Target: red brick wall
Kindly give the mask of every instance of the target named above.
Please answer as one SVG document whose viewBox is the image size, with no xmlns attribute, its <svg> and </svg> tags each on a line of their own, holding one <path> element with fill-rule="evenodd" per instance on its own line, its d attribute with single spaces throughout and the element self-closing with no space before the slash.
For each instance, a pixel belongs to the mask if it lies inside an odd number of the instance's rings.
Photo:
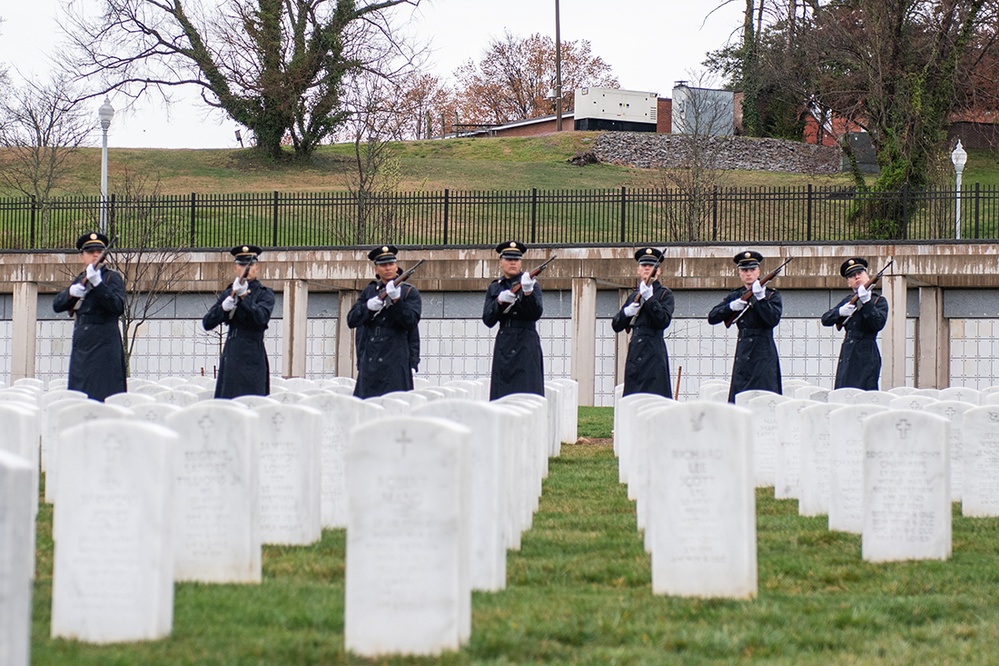
<svg viewBox="0 0 999 666">
<path fill-rule="evenodd" d="M 553 117 L 552 119 L 527 125 L 510 128 L 500 129 L 494 130 L 493 135 L 498 136 L 510 137 L 515 136 L 535 136 L 555 133 L 556 129 L 556 121 Z M 574 131 L 574 123 L 572 118 L 567 118 L 563 117 L 562 132 Z"/>
<path fill-rule="evenodd" d="M 657 99 L 657 124 L 656 133 L 671 134 L 671 126 L 672 100 L 668 98 L 660 98 Z"/>
</svg>

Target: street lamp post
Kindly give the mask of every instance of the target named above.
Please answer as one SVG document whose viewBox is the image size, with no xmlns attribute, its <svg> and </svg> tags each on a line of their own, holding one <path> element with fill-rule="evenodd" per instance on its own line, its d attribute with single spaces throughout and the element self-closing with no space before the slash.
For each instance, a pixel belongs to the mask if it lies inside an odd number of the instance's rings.
<svg viewBox="0 0 999 666">
<path fill-rule="evenodd" d="M 968 156 L 959 139 L 955 148 L 951 154 L 951 158 L 956 172 L 956 192 L 955 215 L 955 239 L 959 240 L 961 237 L 961 205 L 962 175 Z"/>
<path fill-rule="evenodd" d="M 555 102 L 556 110 L 556 132 L 562 132 L 562 92 L 561 69 L 561 58 L 559 0 L 555 0 L 555 37 L 556 81 L 555 90 L 556 98 Z"/>
<path fill-rule="evenodd" d="M 108 174 L 108 130 L 114 115 L 114 110 L 110 103 L 107 96 L 98 111 L 102 132 L 102 151 L 101 174 L 101 201 L 99 231 L 103 234 L 107 234 L 107 230 Z"/>
</svg>

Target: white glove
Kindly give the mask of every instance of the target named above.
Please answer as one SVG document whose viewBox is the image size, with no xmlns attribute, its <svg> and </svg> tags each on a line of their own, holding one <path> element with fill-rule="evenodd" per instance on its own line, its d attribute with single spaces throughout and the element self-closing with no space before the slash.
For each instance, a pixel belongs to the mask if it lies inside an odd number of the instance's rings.
<svg viewBox="0 0 999 666">
<path fill-rule="evenodd" d="M 730 302 L 728 306 L 731 310 L 736 312 L 744 310 L 747 306 L 747 302 L 741 299 L 736 299 Z"/>
<path fill-rule="evenodd" d="M 237 277 L 232 284 L 232 292 L 235 296 L 239 297 L 243 297 L 248 291 L 248 282 L 244 281 Z"/>
<path fill-rule="evenodd" d="M 367 300 L 366 304 L 368 309 L 373 312 L 377 312 L 384 308 L 385 302 L 376 295 Z"/>
<path fill-rule="evenodd" d="M 385 290 L 388 297 L 394 301 L 398 300 L 401 296 L 401 287 L 395 285 L 393 280 L 389 280 L 385 285 Z"/>
<path fill-rule="evenodd" d="M 636 316 L 639 312 L 641 308 L 641 304 L 633 302 L 631 302 L 623 308 L 623 314 L 627 317 L 632 317 Z"/>
<path fill-rule="evenodd" d="M 85 295 L 87 290 L 85 285 L 78 283 L 73 283 L 69 288 L 69 296 L 76 298 L 81 298 Z"/>
<path fill-rule="evenodd" d="M 859 298 L 860 302 L 865 304 L 870 301 L 871 297 L 871 292 L 863 285 L 859 285 L 857 290 L 857 294 Z"/>
<path fill-rule="evenodd" d="M 840 306 L 838 310 L 840 317 L 846 318 L 851 316 L 856 310 L 857 306 L 848 302 Z"/>
<path fill-rule="evenodd" d="M 221 305 L 222 309 L 226 312 L 230 312 L 235 309 L 237 304 L 234 296 L 229 294 L 223 301 Z"/>
<path fill-rule="evenodd" d="M 102 283 L 102 278 L 101 271 L 95 268 L 92 264 L 88 264 L 86 271 L 87 280 L 92 286 L 96 287 Z"/>
<path fill-rule="evenodd" d="M 644 280 L 640 280 L 638 286 L 638 290 L 641 296 L 643 302 L 648 300 L 653 297 L 654 290 L 651 284 L 646 284 Z"/>
<path fill-rule="evenodd" d="M 752 291 L 755 297 L 759 300 L 764 299 L 766 294 L 766 288 L 761 284 L 759 280 L 756 280 L 752 285 Z"/>
<path fill-rule="evenodd" d="M 522 289 L 525 295 L 529 295 L 533 292 L 536 282 L 530 275 L 528 271 L 521 274 L 521 283 Z"/>
<path fill-rule="evenodd" d="M 504 304 L 510 304 L 514 303 L 517 299 L 516 295 L 510 290 L 502 290 L 497 297 L 498 302 Z"/>
</svg>

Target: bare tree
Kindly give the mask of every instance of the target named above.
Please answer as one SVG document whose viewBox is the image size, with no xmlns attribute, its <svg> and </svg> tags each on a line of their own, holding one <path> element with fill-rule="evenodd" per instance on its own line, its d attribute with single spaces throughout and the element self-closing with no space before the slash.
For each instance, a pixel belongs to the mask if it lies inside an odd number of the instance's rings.
<svg viewBox="0 0 999 666">
<path fill-rule="evenodd" d="M 392 142 L 400 139 L 407 121 L 405 115 L 398 114 L 395 102 L 399 97 L 399 87 L 384 78 L 370 75 L 353 78 L 347 92 L 354 110 L 344 127 L 344 134 L 354 147 L 354 171 L 349 178 L 348 187 L 356 202 L 356 217 L 352 239 L 343 239 L 346 243 L 364 244 L 374 242 L 395 242 L 395 222 L 398 213 L 397 206 L 377 206 L 378 200 L 397 190 L 400 181 L 399 160 L 395 157 Z"/>
<path fill-rule="evenodd" d="M 555 44 L 551 37 L 535 34 L 523 39 L 507 31 L 502 40 L 492 40 L 479 62 L 469 60 L 454 73 L 457 80 L 455 98 L 461 118 L 467 122 L 500 124 L 511 121 L 548 115 L 554 111 L 550 95 L 555 88 Z M 572 109 L 574 88 L 587 86 L 618 87 L 618 81 L 611 73 L 611 66 L 598 56 L 593 55 L 588 40 L 561 42 L 563 109 Z"/>
<path fill-rule="evenodd" d="M 420 0 L 238 0 L 222 3 L 205 0 L 100 0 L 101 12 L 89 17 L 79 11 L 71 15 L 66 31 L 76 47 L 73 64 L 80 78 L 104 81 L 96 96 L 114 89 L 136 98 L 154 87 L 162 92 L 178 86 L 198 87 L 203 100 L 251 130 L 257 147 L 274 157 L 282 156 L 282 141 L 287 135 L 297 155 L 308 157 L 347 117 L 340 91 L 346 76 L 362 71 L 392 73 L 416 54 L 399 36 L 391 9 L 402 5 L 417 6 Z"/>
<path fill-rule="evenodd" d="M 41 211 L 41 241 L 45 240 L 48 228 L 48 200 L 52 190 L 58 187 L 68 170 L 67 161 L 87 140 L 94 127 L 93 117 L 76 99 L 72 88 L 65 80 L 57 79 L 44 85 L 30 80 L 20 86 L 12 87 L 6 95 L 0 96 L 0 144 L 5 150 L 3 165 L 0 169 L 0 181 L 9 189 L 34 198 Z"/>
<path fill-rule="evenodd" d="M 133 354 L 141 327 L 168 306 L 171 298 L 168 294 L 183 277 L 186 267 L 181 247 L 187 245 L 186 228 L 182 222 L 163 216 L 157 204 L 160 194 L 159 180 L 152 181 L 148 176 L 135 174 L 126 169 L 119 190 L 122 195 L 111 226 L 119 249 L 112 253 L 112 265 L 123 277 L 126 287 L 125 309 L 121 319 L 121 325 L 127 375 L 131 376 Z"/>
<path fill-rule="evenodd" d="M 719 167 L 720 158 L 727 149 L 733 130 L 733 102 L 731 93 L 702 87 L 683 86 L 675 89 L 673 103 L 674 133 L 671 140 L 681 156 L 683 166 L 679 168 L 664 168 L 660 170 L 660 178 L 664 188 L 678 192 L 677 200 L 666 206 L 666 217 L 670 238 L 691 242 L 704 240 L 703 225 L 710 217 L 710 209 L 715 188 L 719 185 L 721 171 Z"/>
</svg>

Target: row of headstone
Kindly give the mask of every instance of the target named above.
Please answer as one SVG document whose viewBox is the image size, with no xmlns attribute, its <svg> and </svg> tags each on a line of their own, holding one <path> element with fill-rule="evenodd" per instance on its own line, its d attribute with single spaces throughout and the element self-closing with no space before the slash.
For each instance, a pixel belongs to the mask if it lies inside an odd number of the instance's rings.
<svg viewBox="0 0 999 666">
<path fill-rule="evenodd" d="M 117 433 L 129 433 L 137 423 L 124 419 L 130 412 L 147 423 L 164 423 L 181 436 L 167 448 L 173 452 L 173 557 L 170 578 L 180 580 L 252 582 L 259 579 L 259 544 L 266 539 L 268 504 L 274 504 L 273 527 L 288 528 L 297 507 L 322 504 L 307 497 L 321 493 L 324 456 L 315 456 L 327 439 L 316 435 L 325 413 L 327 425 L 340 421 L 362 423 L 361 411 L 374 421 L 387 409 L 324 389 L 291 405 L 271 398 L 247 397 L 230 401 L 200 401 L 181 410 L 176 404 L 158 404 L 159 394 L 121 394 L 122 403 L 99 404 L 68 393 L 47 399 L 46 408 L 62 399 L 70 402 L 50 411 L 48 443 L 52 446 L 52 498 L 56 503 L 54 526 L 62 581 L 72 581 L 75 574 L 100 579 L 101 572 L 76 570 L 95 559 L 83 554 L 82 562 L 71 555 L 82 539 L 72 526 L 87 510 L 102 511 L 87 504 L 91 498 L 74 480 L 60 480 L 59 469 L 74 469 L 76 448 L 70 444 L 80 433 L 64 424 L 113 424 Z M 559 443 L 570 431 L 575 438 L 575 386 L 561 381 L 549 393 L 560 410 L 549 409 L 550 400 L 532 395 L 509 396 L 505 400 L 479 405 L 493 411 L 497 418 L 483 432 L 484 451 L 508 452 L 498 438 L 519 431 L 511 458 L 520 465 L 493 465 L 490 456 L 482 458 L 474 486 L 486 489 L 485 475 L 493 474 L 493 503 L 471 502 L 475 515 L 506 514 L 510 520 L 475 520 L 485 528 L 500 526 L 492 535 L 484 531 L 473 549 L 471 535 L 465 549 L 487 565 L 479 566 L 475 589 L 500 589 L 505 583 L 505 547 L 519 544 L 519 533 L 528 527 L 537 502 L 549 455 L 557 453 Z M 159 605 L 137 615 L 117 633 L 81 626 L 81 619 L 65 612 L 53 626 L 53 633 L 96 641 L 121 640 L 127 633 L 132 641 L 168 632 L 169 622 Z M 285 543 L 318 538 L 319 511 L 312 526 L 303 526 L 307 536 L 287 534 L 272 537 L 275 542 Z M 488 395 L 472 386 L 446 387 L 433 397 L 444 404 L 450 395 Z M 430 396 L 409 395 L 390 399 L 405 402 L 408 411 L 431 405 Z M 259 507 L 257 516 L 245 488 L 252 488 L 254 473 L 260 476 L 257 482 Z M 468 588 L 473 589 L 471 560 L 469 556 Z M 292 446 L 292 442 L 313 442 L 317 446 Z M 219 489 L 224 476 L 232 488 Z M 64 600 L 58 607 L 65 609 L 75 604 Z"/>
</svg>

